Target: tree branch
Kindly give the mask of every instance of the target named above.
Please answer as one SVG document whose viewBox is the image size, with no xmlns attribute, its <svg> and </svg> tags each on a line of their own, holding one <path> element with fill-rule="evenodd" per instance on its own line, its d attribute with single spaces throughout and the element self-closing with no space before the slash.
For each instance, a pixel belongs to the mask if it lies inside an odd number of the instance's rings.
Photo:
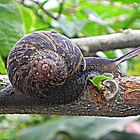
<svg viewBox="0 0 140 140">
<path fill-rule="evenodd" d="M 22 113 L 20 114 L 27 113 L 31 114 L 33 113 L 37 114 L 62 115 L 89 115 L 108 116 L 112 116 L 114 117 L 138 115 L 140 114 L 140 81 L 140 77 L 122 77 L 115 79 L 115 80 L 119 90 L 118 90 L 113 98 L 108 99 L 104 97 L 106 96 L 106 95 L 99 93 L 99 91 L 94 87 L 90 84 L 88 84 L 87 88 L 85 91 L 84 95 L 83 95 L 77 100 L 68 104 L 60 105 L 53 105 L 53 106 L 46 103 L 45 100 L 40 100 L 36 99 L 26 98 L 26 96 L 18 92 L 14 93 L 13 93 L 9 96 L 9 92 L 13 90 L 12 89 L 8 90 L 3 89 L 3 91 L 0 91 L 1 92 L 0 103 L 0 112 L 1 114 L 18 113 Z M 6 78 L 1 78 L 0 83 L 4 83 L 4 81 L 8 79 Z M 7 92 L 7 96 L 2 97 L 3 92 Z"/>
<path fill-rule="evenodd" d="M 72 39 L 73 42 L 77 44 L 80 48 L 81 49 L 86 53 L 84 54 L 94 53 L 98 51 L 112 50 L 117 49 L 127 48 L 136 47 L 140 46 L 140 30 L 135 30 L 127 29 L 120 33 L 114 33 L 114 34 L 98 36 L 92 37 L 78 38 Z"/>
<path fill-rule="evenodd" d="M 97 90 L 94 86 L 89 83 L 83 95 L 77 100 L 67 104 L 61 105 L 51 105 L 47 103 L 44 99 L 40 100 L 40 99 L 29 98 L 21 93 L 17 91 L 15 92 L 14 88 L 10 84 L 7 76 L 0 76 L 0 113 L 5 113 L 3 114 L 10 113 L 26 113 L 33 114 L 31 113 L 40 114 L 53 114 L 58 115 L 56 114 L 65 115 L 87 115 L 110 116 L 116 117 L 121 116 L 126 116 L 139 115 L 140 113 L 140 77 L 132 77 L 134 76 L 127 77 L 127 76 L 114 79 L 116 88 L 114 88 L 113 83 L 108 90 L 106 87 L 107 92 L 101 92 Z M 94 51 L 105 50 L 109 50 L 119 48 L 136 47 L 140 45 L 140 30 L 126 30 L 125 32 L 113 34 L 95 37 L 91 37 L 76 39 L 71 40 L 77 43 L 79 47 L 83 49 L 83 48 L 89 52 Z M 113 90 L 109 92 L 110 89 L 114 89 Z M 8 96 L 2 96 L 6 94 Z"/>
</svg>

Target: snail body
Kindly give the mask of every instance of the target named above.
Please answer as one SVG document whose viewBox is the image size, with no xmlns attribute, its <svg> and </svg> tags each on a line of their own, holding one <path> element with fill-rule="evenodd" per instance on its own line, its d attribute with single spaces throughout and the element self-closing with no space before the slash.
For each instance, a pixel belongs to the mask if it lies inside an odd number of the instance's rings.
<svg viewBox="0 0 140 140">
<path fill-rule="evenodd" d="M 87 84 L 88 78 L 105 73 L 111 73 L 115 74 L 119 72 L 118 64 L 126 60 L 139 54 L 140 48 L 136 49 L 121 57 L 116 59 L 107 59 L 92 57 L 84 57 L 80 50 L 74 43 L 64 36 L 60 34 L 53 32 L 39 31 L 26 35 L 15 44 L 10 53 L 7 62 L 7 67 L 8 71 L 9 79 L 14 88 L 24 94 L 31 98 L 35 98 L 44 99 L 50 104 L 58 104 L 67 103 L 74 100 L 78 98 L 82 95 Z"/>
</svg>

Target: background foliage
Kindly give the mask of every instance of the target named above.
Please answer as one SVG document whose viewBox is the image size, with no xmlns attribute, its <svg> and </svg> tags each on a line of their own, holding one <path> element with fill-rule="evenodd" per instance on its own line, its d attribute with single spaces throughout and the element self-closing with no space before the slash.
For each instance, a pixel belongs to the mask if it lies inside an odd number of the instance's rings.
<svg viewBox="0 0 140 140">
<path fill-rule="evenodd" d="M 115 33 L 116 32 L 120 32 L 125 29 L 129 28 L 136 29 L 140 29 L 140 0 L 71 0 L 17 0 L 19 1 L 11 0 L 0 0 L 0 74 L 7 74 L 6 67 L 6 60 L 10 50 L 13 45 L 24 35 L 31 32 L 39 30 L 54 30 L 63 34 L 70 38 L 79 37 L 92 36 Z M 89 140 L 93 139 L 108 140 L 112 140 L 131 139 L 136 140 L 140 139 L 140 125 L 138 118 L 116 119 L 111 119 L 95 117 L 68 117 L 40 115 L 0 115 L 0 139 L 5 140 L 23 139 L 30 140 Z M 140 72 L 140 58 L 137 58 L 123 64 L 123 69 L 127 70 L 129 74 L 140 75 L 139 70 Z M 113 51 L 104 52 L 101 56 L 105 55 L 108 57 L 113 58 L 120 55 L 129 50 L 125 50 Z"/>
</svg>

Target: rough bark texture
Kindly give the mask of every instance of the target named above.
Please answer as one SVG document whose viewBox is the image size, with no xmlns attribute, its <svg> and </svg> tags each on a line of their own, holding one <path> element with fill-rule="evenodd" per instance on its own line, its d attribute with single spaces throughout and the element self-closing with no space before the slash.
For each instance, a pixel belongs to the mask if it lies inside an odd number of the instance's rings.
<svg viewBox="0 0 140 140">
<path fill-rule="evenodd" d="M 127 29 L 120 33 L 118 33 L 107 35 L 97 36 L 93 37 L 89 37 L 73 39 L 71 40 L 74 42 L 81 48 L 86 55 L 90 53 L 94 53 L 98 51 L 110 50 L 126 48 L 136 47 L 140 46 L 140 30 L 135 30 Z"/>
<path fill-rule="evenodd" d="M 60 105 L 56 105 L 52 106 L 48 105 L 46 101 L 44 100 L 40 100 L 28 98 L 21 93 L 17 92 L 13 94 L 10 97 L 9 95 L 0 97 L 0 113 L 5 114 L 10 113 L 14 114 L 15 113 L 20 113 L 22 114 L 27 113 L 31 114 L 36 113 L 34 114 L 64 115 L 89 115 L 106 116 L 110 116 L 114 117 L 138 115 L 140 114 L 140 108 L 139 110 L 140 104 L 140 77 L 120 77 L 122 78 L 115 79 L 117 86 L 118 84 L 118 90 L 114 97 L 110 99 L 106 99 L 106 95 L 104 94 L 99 92 L 96 88 L 89 84 L 83 96 L 81 97 L 76 101 L 72 102 L 68 104 Z M 4 88 L 2 93 L 1 91 L 1 96 L 3 92 L 6 92 L 7 92 L 8 95 L 9 93 L 12 89 L 5 91 L 4 90 Z M 1 79 L 1 83 L 3 83 L 2 81 Z"/>
</svg>

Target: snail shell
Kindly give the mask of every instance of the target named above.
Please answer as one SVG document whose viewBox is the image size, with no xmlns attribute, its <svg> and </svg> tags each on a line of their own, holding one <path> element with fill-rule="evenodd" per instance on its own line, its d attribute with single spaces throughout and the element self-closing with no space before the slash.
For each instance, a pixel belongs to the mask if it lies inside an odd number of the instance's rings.
<svg viewBox="0 0 140 140">
<path fill-rule="evenodd" d="M 54 32 L 38 31 L 40 32 L 36 32 L 29 34 L 25 36 L 16 43 L 12 49 L 9 55 L 7 63 L 8 71 L 9 78 L 11 82 L 15 89 L 32 97 L 36 97 L 45 98 L 49 97 L 52 94 L 57 94 L 59 93 L 55 91 L 60 91 L 63 95 L 63 90 L 62 88 L 68 79 L 72 79 L 78 72 L 79 71 L 85 67 L 84 62 L 83 56 L 79 48 L 67 38 L 64 36 L 60 34 Z"/>
</svg>

